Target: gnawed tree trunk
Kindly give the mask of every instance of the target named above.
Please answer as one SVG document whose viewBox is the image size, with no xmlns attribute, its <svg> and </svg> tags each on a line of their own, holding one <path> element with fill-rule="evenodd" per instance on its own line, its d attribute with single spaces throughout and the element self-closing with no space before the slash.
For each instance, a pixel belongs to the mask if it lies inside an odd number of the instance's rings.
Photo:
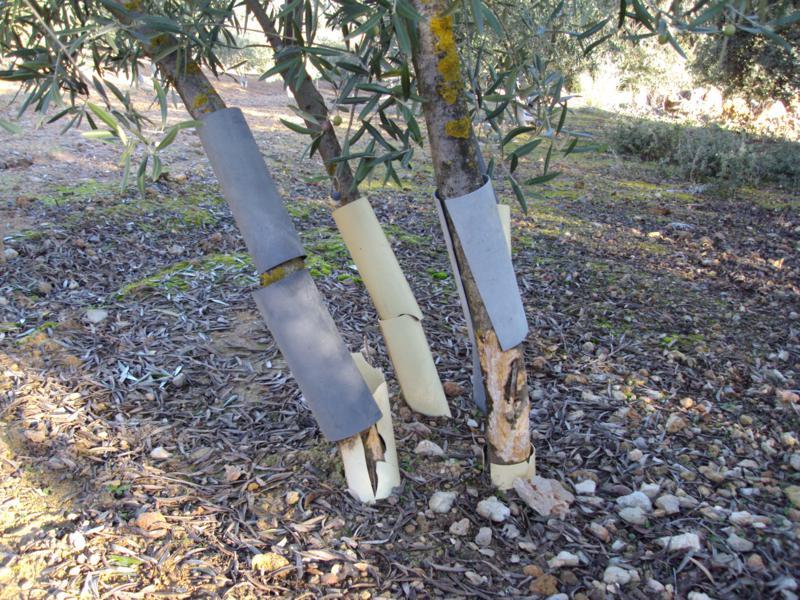
<svg viewBox="0 0 800 600">
<path fill-rule="evenodd" d="M 429 416 L 450 416 L 450 411 L 421 322 L 423 316 L 391 247 L 369 203 L 363 198 L 357 206 L 360 195 L 348 161 L 341 161 L 342 149 L 329 115 L 325 100 L 304 67 L 298 76 L 283 71 L 283 79 L 301 109 L 315 120 L 304 120 L 307 128 L 319 136 L 318 150 L 336 193 L 335 197 L 341 207 L 334 212 L 334 218 L 378 312 L 382 331 L 396 375 L 406 401 L 411 408 Z M 280 34 L 273 19 L 269 16 L 259 0 L 245 0 L 246 7 L 255 17 L 266 36 L 275 56 L 295 42 Z"/>
<path fill-rule="evenodd" d="M 448 0 L 411 0 L 414 7 L 422 16 L 419 25 L 419 43 L 414 55 L 414 66 L 426 121 L 438 193 L 442 199 L 457 198 L 472 193 L 484 185 L 484 174 L 480 167 L 479 150 L 464 95 L 464 86 L 453 28 L 453 21 Z M 460 275 L 475 336 L 487 405 L 486 434 L 490 464 L 499 465 L 513 465 L 528 462 L 532 451 L 529 427 L 530 405 L 522 344 L 505 350 L 501 347 L 470 268 L 458 234 L 451 220 L 447 219 L 446 224 Z"/>
<path fill-rule="evenodd" d="M 180 66 L 176 55 L 172 53 L 154 62 L 163 76 L 170 81 L 181 98 L 187 110 L 193 118 L 200 120 L 207 115 L 226 108 L 223 100 L 196 62 L 185 62 Z M 363 447 L 370 481 L 373 491 L 378 487 L 377 463 L 385 461 L 383 446 L 377 423 L 372 425 L 357 435 L 338 442 L 342 449 L 349 448 L 358 439 Z M 279 282 L 293 274 L 306 269 L 303 257 L 297 257 L 280 264 L 260 274 L 260 285 L 266 287 Z M 158 56 L 159 47 L 174 43 L 167 35 L 153 35 L 151 44 L 144 49 L 149 57 Z M 118 15 L 123 22 L 127 19 L 124 15 Z"/>
</svg>

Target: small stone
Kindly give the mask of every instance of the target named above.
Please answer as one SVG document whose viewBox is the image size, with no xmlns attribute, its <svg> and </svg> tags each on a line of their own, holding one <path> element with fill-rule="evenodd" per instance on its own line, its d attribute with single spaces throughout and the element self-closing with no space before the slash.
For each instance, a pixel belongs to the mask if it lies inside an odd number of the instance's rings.
<svg viewBox="0 0 800 600">
<path fill-rule="evenodd" d="M 610 565 L 604 570 L 603 581 L 607 584 L 615 584 L 623 586 L 629 583 L 633 579 L 631 572 L 628 570 L 614 565 Z"/>
<path fill-rule="evenodd" d="M 792 432 L 785 432 L 781 434 L 781 442 L 785 447 L 791 448 L 797 445 L 797 440 L 795 436 Z"/>
<path fill-rule="evenodd" d="M 588 341 L 583 344 L 582 349 L 584 353 L 590 354 L 594 352 L 595 348 L 595 344 L 590 341 Z"/>
<path fill-rule="evenodd" d="M 85 312 L 85 317 L 88 322 L 94 324 L 98 324 L 103 321 L 108 317 L 108 312 L 103 309 L 90 309 Z"/>
<path fill-rule="evenodd" d="M 185 250 L 186 249 L 182 246 L 178 244 L 174 244 L 168 248 L 168 252 L 171 254 L 176 255 L 182 254 Z"/>
<path fill-rule="evenodd" d="M 40 281 L 37 286 L 38 292 L 43 295 L 47 295 L 51 293 L 53 289 L 53 285 L 49 282 L 45 281 Z"/>
<path fill-rule="evenodd" d="M 618 497 L 616 500 L 617 505 L 621 508 L 630 508 L 637 507 L 646 512 L 652 511 L 652 504 L 650 498 L 644 493 L 640 491 L 637 491 L 630 494 Z"/>
<path fill-rule="evenodd" d="M 485 583 L 485 577 L 478 574 L 473 571 L 467 571 L 463 574 L 472 584 L 476 586 L 481 585 Z"/>
<path fill-rule="evenodd" d="M 445 381 L 443 384 L 443 389 L 446 396 L 451 398 L 461 396 L 465 394 L 465 389 L 460 385 L 452 381 Z"/>
<path fill-rule="evenodd" d="M 569 507 L 574 501 L 574 496 L 570 493 L 556 480 L 533 476 L 530 480 L 519 478 L 515 479 L 513 483 L 514 489 L 523 501 L 536 512 L 545 517 L 553 516 L 564 518 L 569 511 Z"/>
<path fill-rule="evenodd" d="M 692 591 L 687 594 L 687 600 L 714 600 L 709 596 L 703 592 Z"/>
<path fill-rule="evenodd" d="M 743 526 L 751 524 L 753 521 L 753 515 L 747 511 L 735 511 L 730 514 L 729 519 L 730 522 L 736 525 Z"/>
<path fill-rule="evenodd" d="M 667 433 L 673 434 L 679 432 L 687 427 L 687 422 L 680 415 L 676 414 L 672 414 L 668 419 L 665 426 Z"/>
<path fill-rule="evenodd" d="M 536 578 L 542 576 L 543 572 L 541 568 L 537 565 L 533 564 L 530 564 L 523 567 L 523 573 L 524 575 Z"/>
<path fill-rule="evenodd" d="M 5 248 L 3 251 L 3 255 L 5 259 L 9 261 L 14 259 L 18 257 L 20 255 L 19 254 L 15 249 L 11 248 Z"/>
<path fill-rule="evenodd" d="M 790 460 L 790 466 L 796 471 L 800 471 L 800 452 L 796 452 L 791 455 Z"/>
<path fill-rule="evenodd" d="M 796 508 L 800 508 L 800 486 L 796 485 L 792 485 L 784 489 L 784 493 L 788 499 Z"/>
<path fill-rule="evenodd" d="M 518 538 L 521 536 L 521 532 L 519 530 L 515 525 L 509 523 L 503 526 L 502 531 L 503 536 L 509 539 L 513 540 Z"/>
<path fill-rule="evenodd" d="M 467 422 L 467 426 L 473 429 L 476 429 L 478 426 L 478 422 L 473 419 L 468 419 Z"/>
<path fill-rule="evenodd" d="M 456 492 L 438 491 L 433 494 L 429 500 L 429 508 L 436 513 L 447 513 L 452 507 L 457 496 Z"/>
<path fill-rule="evenodd" d="M 294 490 L 290 490 L 286 495 L 285 499 L 287 505 L 291 506 L 296 504 L 300 501 L 301 497 L 300 492 Z"/>
<path fill-rule="evenodd" d="M 648 498 L 652 500 L 656 498 L 660 491 L 660 485 L 655 483 L 643 483 L 640 487 L 639 491 L 645 494 Z"/>
<path fill-rule="evenodd" d="M 187 382 L 187 377 L 186 372 L 182 371 L 174 376 L 171 381 L 172 385 L 177 388 L 181 388 L 185 386 Z"/>
<path fill-rule="evenodd" d="M 657 580 L 651 578 L 647 580 L 645 586 L 648 591 L 656 594 L 660 594 L 665 591 L 665 586 Z"/>
<path fill-rule="evenodd" d="M 437 444 L 429 440 L 421 440 L 416 446 L 414 451 L 417 455 L 429 457 L 444 457 L 444 450 Z"/>
<path fill-rule="evenodd" d="M 601 524 L 596 522 L 592 522 L 589 526 L 590 532 L 596 537 L 602 541 L 607 543 L 610 539 L 610 533 L 606 527 Z"/>
<path fill-rule="evenodd" d="M 590 479 L 582 481 L 575 485 L 575 490 L 576 494 L 581 495 L 594 495 L 596 490 L 596 482 Z"/>
<path fill-rule="evenodd" d="M 747 566 L 751 569 L 757 571 L 765 571 L 766 569 L 763 560 L 760 555 L 754 553 L 749 556 L 746 561 Z"/>
<path fill-rule="evenodd" d="M 150 457 L 157 460 L 165 460 L 173 456 L 166 449 L 161 446 L 155 447 L 150 453 Z"/>
<path fill-rule="evenodd" d="M 681 399 L 680 403 L 682 408 L 683 408 L 687 410 L 692 408 L 695 404 L 695 403 L 694 399 L 687 397 L 682 399 Z"/>
<path fill-rule="evenodd" d="M 449 528 L 449 532 L 454 535 L 461 536 L 467 535 L 471 527 L 471 523 L 468 518 L 464 518 L 459 521 L 453 522 Z"/>
<path fill-rule="evenodd" d="M 655 502 L 655 506 L 664 511 L 668 515 L 676 514 L 680 512 L 680 499 L 673 495 L 667 494 L 659 497 Z"/>
<path fill-rule="evenodd" d="M 672 552 L 699 551 L 701 547 L 700 539 L 697 533 L 692 532 L 671 536 L 660 537 L 656 541 L 661 547 Z"/>
<path fill-rule="evenodd" d="M 290 565 L 290 563 L 284 556 L 271 552 L 269 553 L 257 554 L 252 557 L 251 562 L 252 569 L 263 573 L 272 572 Z M 288 575 L 290 571 L 286 571 L 279 574 L 280 577 L 284 577 Z"/>
<path fill-rule="evenodd" d="M 75 531 L 69 535 L 69 541 L 72 546 L 76 551 L 81 552 L 86 548 L 86 540 L 84 535 L 80 532 Z"/>
<path fill-rule="evenodd" d="M 148 538 L 159 538 L 166 535 L 168 527 L 165 517 L 159 512 L 155 511 L 149 511 L 140 514 L 134 521 L 135 526 L 142 530 Z"/>
<path fill-rule="evenodd" d="M 492 529 L 488 527 L 481 527 L 478 532 L 474 539 L 475 543 L 479 546 L 487 546 L 491 544 L 492 538 Z"/>
<path fill-rule="evenodd" d="M 627 507 L 620 510 L 618 514 L 625 522 L 635 525 L 644 525 L 647 521 L 647 516 L 644 510 L 639 507 Z"/>
<path fill-rule="evenodd" d="M 638 462 L 642 460 L 643 456 L 643 452 L 637 448 L 632 450 L 628 453 L 628 459 L 632 462 Z"/>
<path fill-rule="evenodd" d="M 493 496 L 490 496 L 479 502 L 475 511 L 481 516 L 495 522 L 504 522 L 511 514 L 510 508 Z"/>
<path fill-rule="evenodd" d="M 749 426 L 753 424 L 754 420 L 752 416 L 745 414 L 744 414 L 739 417 L 739 421 L 741 425 L 745 426 Z"/>
<path fill-rule="evenodd" d="M 548 567 L 551 569 L 556 569 L 564 567 L 572 567 L 580 565 L 580 560 L 578 556 L 568 551 L 561 551 L 559 554 L 548 561 Z"/>
<path fill-rule="evenodd" d="M 726 540 L 731 549 L 737 552 L 748 552 L 752 550 L 754 546 L 754 544 L 748 540 L 739 536 L 732 532 Z"/>
<path fill-rule="evenodd" d="M 543 574 L 532 581 L 530 587 L 530 591 L 534 594 L 546 597 L 558 593 L 558 580 L 555 576 L 548 574 Z"/>
</svg>

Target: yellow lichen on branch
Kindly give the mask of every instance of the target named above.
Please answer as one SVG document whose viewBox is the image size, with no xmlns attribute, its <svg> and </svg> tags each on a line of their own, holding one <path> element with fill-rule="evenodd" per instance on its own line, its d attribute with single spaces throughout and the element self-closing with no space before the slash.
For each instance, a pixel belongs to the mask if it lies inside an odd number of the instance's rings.
<svg viewBox="0 0 800 600">
<path fill-rule="evenodd" d="M 449 137 L 467 139 L 470 137 L 471 127 L 471 121 L 469 117 L 464 117 L 460 119 L 450 121 L 445 124 L 445 132 Z"/>
<path fill-rule="evenodd" d="M 453 30 L 453 19 L 451 15 L 444 16 L 431 18 L 431 30 L 436 39 L 436 49 L 440 54 L 437 65 L 437 69 L 442 79 L 437 88 L 439 95 L 449 105 L 455 104 L 462 86 L 459 58 Z"/>
</svg>

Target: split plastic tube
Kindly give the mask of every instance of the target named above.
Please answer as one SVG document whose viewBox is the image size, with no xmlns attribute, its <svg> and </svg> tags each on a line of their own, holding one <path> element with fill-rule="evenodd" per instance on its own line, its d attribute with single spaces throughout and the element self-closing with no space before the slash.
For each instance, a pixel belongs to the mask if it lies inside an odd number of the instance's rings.
<svg viewBox="0 0 800 600">
<path fill-rule="evenodd" d="M 400 483 L 399 467 L 390 409 L 387 383 L 380 370 L 369 365 L 359 352 L 351 356 L 384 416 L 375 425 L 384 447 L 384 460 L 376 463 L 375 467 L 377 480 L 374 488 L 370 479 L 364 447 L 359 435 L 341 442 L 339 446 L 342 457 L 348 489 L 355 498 L 367 504 L 371 504 L 378 500 L 387 498 Z"/>
<path fill-rule="evenodd" d="M 510 465 L 501 465 L 490 463 L 490 475 L 492 484 L 500 490 L 507 490 L 513 488 L 513 483 L 516 478 L 529 479 L 535 475 L 535 448 L 532 447 L 530 458 L 526 461 Z"/>
<path fill-rule="evenodd" d="M 421 324 L 422 314 L 385 234 L 382 229 L 372 208 L 365 197 L 334 210 L 333 217 L 378 313 L 381 326 L 388 349 L 405 401 L 413 410 L 429 416 L 451 416 L 450 410 Z"/>
</svg>

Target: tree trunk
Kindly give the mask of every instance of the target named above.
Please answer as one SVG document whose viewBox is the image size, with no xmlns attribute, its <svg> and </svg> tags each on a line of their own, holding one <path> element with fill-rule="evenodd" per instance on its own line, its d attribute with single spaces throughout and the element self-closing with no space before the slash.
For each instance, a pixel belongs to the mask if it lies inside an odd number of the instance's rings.
<svg viewBox="0 0 800 600">
<path fill-rule="evenodd" d="M 430 416 L 452 416 L 420 320 L 423 316 L 391 247 L 370 205 L 366 203 L 363 211 L 355 205 L 347 209 L 340 208 L 334 212 L 334 217 L 347 247 L 356 264 L 379 315 L 383 336 L 402 391 L 407 404 L 417 411 Z M 306 127 L 320 135 L 319 151 L 341 207 L 359 200 L 359 191 L 348 162 L 340 161 L 342 150 L 323 97 L 307 72 L 303 70 L 300 78 L 283 73 L 284 81 L 302 110 L 313 116 L 314 120 L 305 120 Z M 295 42 L 279 33 L 274 20 L 267 13 L 260 0 L 245 0 L 247 8 L 255 17 L 271 45 L 274 55 Z M 341 213 L 351 210 L 350 215 L 359 215 L 355 225 L 344 228 L 341 219 L 353 223 Z M 379 266 L 368 260 L 362 251 L 367 247 L 373 258 L 381 256 L 384 260 Z M 389 295 L 395 295 L 396 302 L 386 302 Z"/>
<path fill-rule="evenodd" d="M 438 194 L 444 199 L 459 197 L 474 191 L 484 185 L 484 176 L 479 165 L 479 150 L 464 95 L 464 85 L 453 28 L 453 17 L 449 14 L 450 4 L 449 0 L 412 0 L 414 7 L 423 17 L 419 24 L 419 41 L 413 60 L 426 121 Z M 487 419 L 486 432 L 490 464 L 510 465 L 526 462 L 531 454 L 529 423 L 530 406 L 522 344 L 505 351 L 501 348 L 470 269 L 457 233 L 449 220 L 447 225 L 473 325 L 487 401 Z"/>
<path fill-rule="evenodd" d="M 157 68 L 172 84 L 192 117 L 199 120 L 205 115 L 226 108 L 224 101 L 209 80 L 203 73 L 201 67 L 196 62 L 190 62 L 182 68 L 179 67 L 177 58 L 174 53 L 156 61 Z M 375 468 L 376 463 L 383 460 L 383 453 L 375 424 L 360 434 L 364 446 L 369 475 L 374 487 L 376 481 Z M 260 275 L 261 286 L 267 286 L 280 280 L 292 273 L 305 268 L 304 258 L 296 258 L 279 265 Z M 146 47 L 147 54 L 152 57 L 158 47 L 157 43 Z M 358 436 L 341 441 L 340 444 L 345 445 Z"/>
<path fill-rule="evenodd" d="M 321 132 L 321 139 L 318 150 L 335 189 L 339 194 L 337 201 L 343 206 L 360 198 L 348 161 L 343 161 L 338 163 L 332 162 L 342 154 L 341 146 L 333 126 L 328 117 L 328 110 L 324 99 L 307 72 L 303 72 L 301 83 L 297 86 L 296 79 L 283 75 L 284 81 L 289 88 L 298 104 L 299 108 L 316 118 L 317 122 L 305 121 L 306 127 L 316 132 Z M 266 36 L 275 56 L 288 44 L 276 29 L 274 22 L 266 12 L 259 0 L 246 0 L 245 4 L 255 17 Z"/>
</svg>

